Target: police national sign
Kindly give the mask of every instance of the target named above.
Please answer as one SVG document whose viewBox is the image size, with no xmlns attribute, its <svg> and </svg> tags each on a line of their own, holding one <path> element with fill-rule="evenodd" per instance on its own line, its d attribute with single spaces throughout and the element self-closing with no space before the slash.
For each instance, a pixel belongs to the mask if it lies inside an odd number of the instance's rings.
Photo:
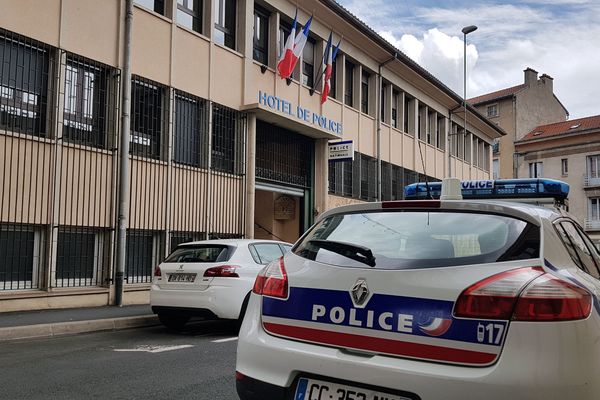
<svg viewBox="0 0 600 400">
<path fill-rule="evenodd" d="M 331 143 L 328 144 L 329 148 L 329 155 L 328 159 L 330 162 L 354 160 L 354 150 L 353 141 L 349 141 L 343 141 Z"/>
</svg>

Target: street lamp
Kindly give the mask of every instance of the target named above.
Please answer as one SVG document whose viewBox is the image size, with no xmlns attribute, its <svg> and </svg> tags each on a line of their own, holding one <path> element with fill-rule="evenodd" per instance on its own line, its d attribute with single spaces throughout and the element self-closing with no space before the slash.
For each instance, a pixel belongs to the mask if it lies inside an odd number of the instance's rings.
<svg viewBox="0 0 600 400">
<path fill-rule="evenodd" d="M 463 141 L 467 136 L 467 108 L 466 104 L 467 92 L 467 63 L 466 59 L 467 39 L 467 35 L 473 32 L 478 29 L 476 25 L 471 25 L 463 28 L 462 32 L 464 36 L 464 51 L 463 55 L 464 63 L 464 75 L 463 79 L 464 85 L 463 97 L 464 119 L 464 134 Z M 471 154 L 469 158 L 471 163 L 473 162 Z"/>
</svg>

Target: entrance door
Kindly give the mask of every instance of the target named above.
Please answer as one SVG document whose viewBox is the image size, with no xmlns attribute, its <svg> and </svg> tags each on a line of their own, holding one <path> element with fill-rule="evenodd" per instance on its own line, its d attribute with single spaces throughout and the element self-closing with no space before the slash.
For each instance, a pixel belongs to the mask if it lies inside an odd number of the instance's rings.
<svg viewBox="0 0 600 400">
<path fill-rule="evenodd" d="M 258 120 L 256 136 L 256 165 L 255 238 L 283 240 L 293 243 L 313 222 L 312 212 L 314 201 L 314 140 L 294 132 Z"/>
</svg>

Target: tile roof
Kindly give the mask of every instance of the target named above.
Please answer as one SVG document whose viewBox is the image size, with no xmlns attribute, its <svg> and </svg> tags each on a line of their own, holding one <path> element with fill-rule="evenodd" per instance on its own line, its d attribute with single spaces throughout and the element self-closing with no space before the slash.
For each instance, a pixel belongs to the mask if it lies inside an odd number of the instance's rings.
<svg viewBox="0 0 600 400">
<path fill-rule="evenodd" d="M 526 84 L 522 84 L 513 87 L 507 88 L 483 95 L 469 99 L 468 98 L 468 102 L 474 105 L 506 97 L 511 96 L 515 94 L 527 86 Z"/>
<path fill-rule="evenodd" d="M 573 120 L 569 120 L 556 123 L 538 126 L 520 140 L 519 142 L 530 140 L 534 140 L 581 132 L 595 129 L 600 130 L 600 115 L 588 117 Z"/>
</svg>

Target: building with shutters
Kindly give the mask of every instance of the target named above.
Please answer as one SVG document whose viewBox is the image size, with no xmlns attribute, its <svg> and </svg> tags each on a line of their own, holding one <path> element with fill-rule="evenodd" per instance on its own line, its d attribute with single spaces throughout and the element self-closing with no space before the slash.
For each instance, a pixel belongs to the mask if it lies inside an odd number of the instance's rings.
<svg viewBox="0 0 600 400">
<path fill-rule="evenodd" d="M 133 8 L 129 206 L 124 303 L 147 303 L 153 268 L 180 242 L 208 238 L 244 237 L 273 238 L 294 241 L 320 213 L 336 205 L 362 201 L 401 199 L 404 185 L 425 179 L 440 179 L 449 173 L 465 180 L 490 178 L 491 143 L 504 132 L 469 106 L 468 129 L 464 129 L 461 98 L 333 0 L 136 0 Z M 114 271 L 122 82 L 125 0 L 6 0 L 0 18 L 0 311 L 112 304 L 114 294 Z M 315 13 L 309 40 L 290 80 L 278 78 L 275 67 L 297 8 L 300 25 Z M 335 42 L 344 37 L 334 67 L 330 99 L 320 105 L 320 70 L 325 43 L 331 31 Z M 328 144 L 342 140 L 352 141 L 354 160 L 328 163 Z"/>
</svg>

